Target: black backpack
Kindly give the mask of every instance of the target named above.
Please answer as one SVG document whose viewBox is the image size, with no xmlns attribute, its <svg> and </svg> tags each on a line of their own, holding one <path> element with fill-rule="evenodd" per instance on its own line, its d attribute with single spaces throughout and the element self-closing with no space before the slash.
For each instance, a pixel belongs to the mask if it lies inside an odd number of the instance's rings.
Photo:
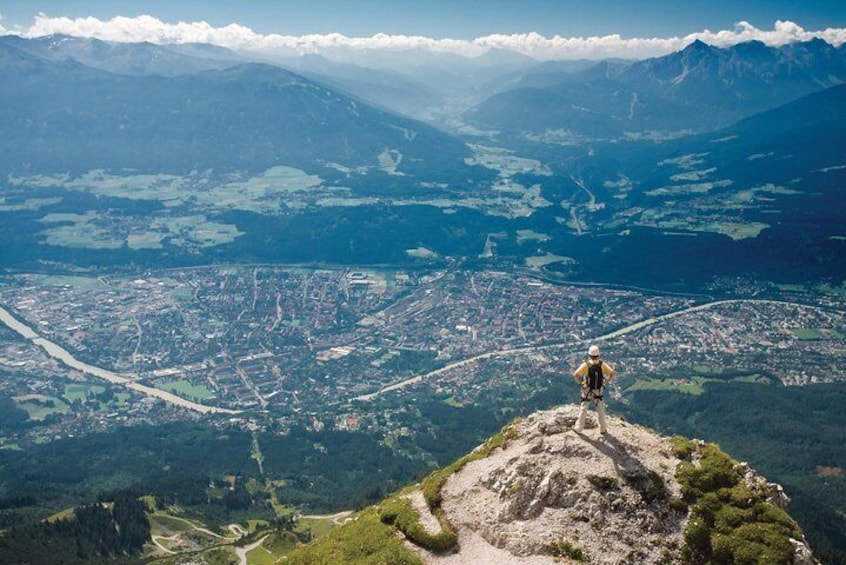
<svg viewBox="0 0 846 565">
<path fill-rule="evenodd" d="M 594 364 L 589 362 L 587 363 L 588 369 L 588 376 L 587 381 L 589 390 L 602 390 L 604 378 L 602 370 L 602 361 Z"/>
</svg>

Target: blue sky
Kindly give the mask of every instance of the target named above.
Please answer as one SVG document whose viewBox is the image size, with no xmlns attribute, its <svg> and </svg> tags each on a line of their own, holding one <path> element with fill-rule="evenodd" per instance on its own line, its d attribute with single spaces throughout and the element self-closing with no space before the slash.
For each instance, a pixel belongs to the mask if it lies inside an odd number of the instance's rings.
<svg viewBox="0 0 846 565">
<path fill-rule="evenodd" d="M 436 38 L 472 39 L 483 35 L 536 32 L 546 36 L 560 35 L 570 37 L 618 34 L 624 37 L 660 37 L 683 36 L 703 30 L 731 29 L 735 22 L 746 21 L 759 28 L 771 29 L 776 20 L 789 20 L 807 29 L 820 30 L 830 27 L 846 28 L 846 2 L 839 0 L 674 0 L 634 1 L 630 0 L 260 0 L 0 0 L 0 24 L 8 30 L 29 26 L 40 11 L 51 17 L 67 16 L 71 18 L 92 17 L 105 20 L 118 16 L 150 15 L 168 23 L 205 21 L 217 28 L 236 22 L 262 34 L 274 33 L 292 35 L 338 32 L 351 37 L 364 37 L 379 33 L 426 36 Z"/>
<path fill-rule="evenodd" d="M 632 59 L 660 56 L 683 48 L 696 39 L 723 48 L 743 41 L 758 40 L 776 46 L 820 37 L 836 46 L 846 43 L 846 0 L 483 0 L 0 0 L 0 34 L 13 33 L 27 37 L 61 34 L 122 42 L 185 43 L 190 42 L 211 43 L 242 52 L 266 55 L 320 53 L 332 58 L 356 51 L 422 49 L 477 57 L 491 49 L 507 49 L 542 60 L 587 58 L 597 60 L 612 57 Z"/>
</svg>

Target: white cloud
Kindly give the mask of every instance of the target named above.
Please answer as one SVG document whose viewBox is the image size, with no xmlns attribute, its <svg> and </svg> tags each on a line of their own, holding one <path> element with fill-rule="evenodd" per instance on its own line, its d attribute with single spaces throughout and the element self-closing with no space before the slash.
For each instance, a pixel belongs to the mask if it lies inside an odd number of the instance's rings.
<svg viewBox="0 0 846 565">
<path fill-rule="evenodd" d="M 773 46 L 778 46 L 797 41 L 806 41 L 816 38 L 821 38 L 834 45 L 838 46 L 846 42 L 846 29 L 840 28 L 830 28 L 820 31 L 807 31 L 794 22 L 777 20 L 773 30 L 762 30 L 745 21 L 737 23 L 734 30 L 714 32 L 705 31 L 688 37 L 698 38 L 707 43 L 723 47 L 746 41 L 757 40 Z"/>
<path fill-rule="evenodd" d="M 662 39 L 658 38 L 644 39 L 640 38 L 624 39 L 618 34 L 596 37 L 575 37 L 567 38 L 556 35 L 549 39 L 535 32 L 526 34 L 493 35 L 477 38 L 473 43 L 480 46 L 514 50 L 541 59 L 599 59 L 612 57 L 631 58 L 643 58 L 666 54 L 682 48 L 692 40 L 677 38 Z"/>
<path fill-rule="evenodd" d="M 216 28 L 205 22 L 180 22 L 173 24 L 145 15 L 132 18 L 118 17 L 105 21 L 90 17 L 83 18 L 51 17 L 41 13 L 35 19 L 32 25 L 15 32 L 27 37 L 61 34 L 123 42 L 182 43 L 209 43 L 237 50 L 272 54 L 325 52 L 340 49 L 363 50 L 427 50 L 458 53 L 469 56 L 480 55 L 492 48 L 509 49 L 540 59 L 599 59 L 611 57 L 632 58 L 654 57 L 679 50 L 696 39 L 721 47 L 757 39 L 769 45 L 782 45 L 790 42 L 821 38 L 837 46 L 846 42 L 846 28 L 830 28 L 819 31 L 808 31 L 791 21 L 776 21 L 773 30 L 762 30 L 744 21 L 737 23 L 733 29 L 714 32 L 707 30 L 682 37 L 656 38 L 624 38 L 617 34 L 591 37 L 563 37 L 556 35 L 549 38 L 534 32 L 508 35 L 496 34 L 470 40 L 440 39 L 418 36 L 377 34 L 370 37 L 348 37 L 339 33 L 296 36 L 256 33 L 249 28 L 236 24 Z"/>
</svg>

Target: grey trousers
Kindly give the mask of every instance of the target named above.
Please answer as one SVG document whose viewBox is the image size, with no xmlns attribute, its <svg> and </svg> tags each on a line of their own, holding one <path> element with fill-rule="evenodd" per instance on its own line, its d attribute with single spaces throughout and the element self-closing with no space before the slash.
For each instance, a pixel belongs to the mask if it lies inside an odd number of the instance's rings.
<svg viewBox="0 0 846 565">
<path fill-rule="evenodd" d="M 593 397 L 593 391 L 590 391 L 582 396 L 578 419 L 576 426 L 576 431 L 582 431 L 584 428 L 588 406 L 592 402 L 596 403 L 596 409 L 601 433 L 605 433 L 607 430 L 606 419 L 606 407 L 603 399 L 598 399 Z"/>
</svg>

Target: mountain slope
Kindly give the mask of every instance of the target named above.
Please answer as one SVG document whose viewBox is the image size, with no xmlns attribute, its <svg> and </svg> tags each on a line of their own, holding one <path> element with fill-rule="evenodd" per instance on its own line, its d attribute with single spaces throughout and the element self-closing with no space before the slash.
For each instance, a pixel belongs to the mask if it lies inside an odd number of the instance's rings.
<svg viewBox="0 0 846 565">
<path fill-rule="evenodd" d="M 5 171 L 84 171 L 94 169 L 133 169 L 158 173 L 200 170 L 264 170 L 278 164 L 310 169 L 330 163 L 349 168 L 382 166 L 389 160 L 397 173 L 409 175 L 431 174 L 426 181 L 462 174 L 469 167 L 462 161 L 470 152 L 461 141 L 424 124 L 377 109 L 290 72 L 269 65 L 251 64 L 175 77 L 114 75 L 69 61 L 54 62 L 6 45 L 0 45 L 0 67 L 5 79 L 0 86 L 0 128 L 5 133 L 0 144 L 0 167 Z"/>
<path fill-rule="evenodd" d="M 469 455 L 364 514 L 353 525 L 345 526 L 289 556 L 289 563 L 338 562 L 357 563 L 373 557 L 360 538 L 364 532 L 380 532 L 376 519 L 403 532 L 413 556 L 394 546 L 389 550 L 395 562 L 453 564 L 480 563 L 558 563 L 563 558 L 594 563 L 655 563 L 716 560 L 735 563 L 756 555 L 769 563 L 815 563 L 798 527 L 781 508 L 786 500 L 779 486 L 768 483 L 746 465 L 732 460 L 713 445 L 663 437 L 611 417 L 608 435 L 600 436 L 591 420 L 583 434 L 573 430 L 578 408 L 571 406 L 540 412 L 511 425 Z"/>
<path fill-rule="evenodd" d="M 840 85 L 807 96 L 778 108 L 758 114 L 712 134 L 704 134 L 634 153 L 627 159 L 633 168 L 628 170 L 641 180 L 629 204 L 654 203 L 656 191 L 673 192 L 668 195 L 677 200 L 702 199 L 702 194 L 692 190 L 686 193 L 680 188 L 702 182 L 715 184 L 707 193 L 714 198 L 724 198 L 727 192 L 771 185 L 789 188 L 758 201 L 771 215 L 775 211 L 786 216 L 781 223 L 788 223 L 795 212 L 796 195 L 800 193 L 805 210 L 835 215 L 843 210 L 842 192 L 839 188 L 844 172 L 842 148 L 846 142 L 846 85 Z"/>
<path fill-rule="evenodd" d="M 443 97 L 427 85 L 392 71 L 366 68 L 351 64 L 336 63 L 316 54 L 308 54 L 293 58 L 277 60 L 280 66 L 294 71 L 314 81 L 367 102 L 372 105 L 410 116 L 419 116 L 444 104 Z"/>
<path fill-rule="evenodd" d="M 744 272 L 772 280 L 809 280 L 815 277 L 840 277 L 846 267 L 842 218 L 846 212 L 846 201 L 842 188 L 846 179 L 846 160 L 841 149 L 846 145 L 846 86 L 841 85 L 803 97 L 784 106 L 751 117 L 718 131 L 661 143 L 621 143 L 592 145 L 592 154 L 571 165 L 575 187 L 561 193 L 561 199 L 577 222 L 568 223 L 572 234 L 581 229 L 581 247 L 596 246 L 590 262 L 597 271 L 617 273 L 621 280 L 644 276 L 649 282 L 667 280 L 684 271 L 686 280 L 708 280 L 717 273 Z M 556 241 L 550 252 L 563 255 L 570 252 Z"/>
<path fill-rule="evenodd" d="M 838 85 L 803 97 L 776 108 L 762 112 L 715 131 L 657 144 L 608 145 L 603 149 L 626 168 L 625 173 L 637 179 L 644 190 L 651 190 L 659 183 L 666 183 L 671 169 L 666 161 L 686 155 L 697 155 L 697 162 L 688 164 L 688 168 L 705 170 L 716 166 L 710 177 L 729 172 L 737 183 L 735 175 L 747 177 L 755 182 L 794 182 L 816 168 L 840 164 L 842 143 L 846 140 L 843 126 L 846 121 L 846 85 Z M 779 166 L 772 166 L 778 160 Z"/>
</svg>

